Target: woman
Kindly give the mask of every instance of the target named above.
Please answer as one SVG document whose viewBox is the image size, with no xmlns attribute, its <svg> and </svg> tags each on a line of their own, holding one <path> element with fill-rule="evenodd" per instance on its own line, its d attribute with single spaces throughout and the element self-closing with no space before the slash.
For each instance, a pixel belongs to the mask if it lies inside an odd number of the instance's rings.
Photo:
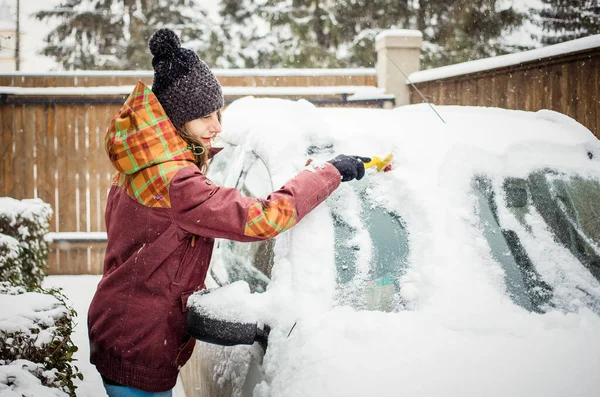
<svg viewBox="0 0 600 397">
<path fill-rule="evenodd" d="M 184 324 L 187 299 L 194 291 L 203 289 L 215 238 L 250 241 L 272 238 L 293 226 L 333 192 L 342 181 L 362 178 L 366 159 L 341 155 L 312 171 L 303 171 L 265 199 L 244 197 L 235 189 L 216 186 L 205 174 L 208 159 L 218 151 L 211 148 L 211 142 L 221 131 L 221 109 L 224 103 L 221 86 L 206 64 L 192 51 L 182 48 L 176 33 L 162 28 L 148 42 L 153 55 L 154 81 L 152 90 L 140 81 L 111 123 L 105 138 L 105 148 L 117 172 L 108 199 L 105 216 L 108 238 L 103 275 L 89 310 L 88 321 L 91 360 L 101 374 L 109 396 L 170 396 L 179 371 L 193 351 L 195 340 L 186 335 Z"/>
</svg>

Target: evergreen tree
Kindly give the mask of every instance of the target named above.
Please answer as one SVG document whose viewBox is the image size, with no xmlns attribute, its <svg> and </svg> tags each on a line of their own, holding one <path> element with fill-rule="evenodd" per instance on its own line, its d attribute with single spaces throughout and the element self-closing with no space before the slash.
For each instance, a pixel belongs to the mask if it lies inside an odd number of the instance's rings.
<svg viewBox="0 0 600 397">
<path fill-rule="evenodd" d="M 151 69 L 151 55 L 146 44 L 152 34 L 161 27 L 168 27 L 179 33 L 184 44 L 200 52 L 209 64 L 218 56 L 212 50 L 220 45 L 220 37 L 213 32 L 205 12 L 197 7 L 191 0 L 67 0 L 63 4 L 52 10 L 38 12 L 35 16 L 40 20 L 57 19 L 60 24 L 46 36 L 46 47 L 41 51 L 44 55 L 52 57 L 67 70 L 80 69 Z"/>
<path fill-rule="evenodd" d="M 540 19 L 540 24 L 544 32 L 541 38 L 541 42 L 546 45 L 555 44 L 562 42 L 600 33 L 600 3 L 596 0 L 542 0 L 543 7 L 539 13 Z"/>
<path fill-rule="evenodd" d="M 282 62 L 278 55 L 282 52 L 278 51 L 278 36 L 276 31 L 272 31 L 260 12 L 260 4 L 252 0 L 221 0 L 221 9 L 220 13 L 223 19 L 220 28 L 220 34 L 224 44 L 217 64 L 222 67 L 238 67 L 245 68 L 278 66 Z"/>
<path fill-rule="evenodd" d="M 252 2 L 254 8 L 249 12 L 244 11 L 245 6 L 236 4 L 231 0 L 224 0 L 221 12 L 228 25 L 236 23 L 246 26 L 264 24 L 270 28 L 270 35 L 254 36 L 249 40 L 255 47 L 276 36 L 275 43 L 264 46 L 263 50 L 271 55 L 263 56 L 264 66 L 329 67 L 351 66 L 372 67 L 376 62 L 375 37 L 381 31 L 395 28 L 420 30 L 424 36 L 422 63 L 424 67 L 437 66 L 507 53 L 516 50 L 503 44 L 503 36 L 522 25 L 523 15 L 511 8 L 501 8 L 502 1 L 498 0 L 306 0 L 264 0 Z M 252 30 L 248 29 L 241 33 L 246 34 Z"/>
</svg>

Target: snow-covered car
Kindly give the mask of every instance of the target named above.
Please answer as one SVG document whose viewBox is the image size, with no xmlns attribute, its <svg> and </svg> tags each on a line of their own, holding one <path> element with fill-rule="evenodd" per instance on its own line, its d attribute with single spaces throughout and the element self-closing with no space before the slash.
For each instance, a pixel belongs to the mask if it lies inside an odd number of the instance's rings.
<svg viewBox="0 0 600 397">
<path fill-rule="evenodd" d="M 219 240 L 214 251 L 209 293 L 193 295 L 188 302 L 189 311 L 228 323 L 268 325 L 270 333 L 265 353 L 260 345 L 224 347 L 201 342 L 182 375 L 189 395 L 242 396 L 600 396 L 600 143 L 591 132 L 572 119 L 552 111 L 527 112 L 471 107 L 438 107 L 439 117 L 426 105 L 412 105 L 392 110 L 317 108 L 305 101 L 245 98 L 232 103 L 224 114 L 223 150 L 212 162 L 209 176 L 217 183 L 236 187 L 249 196 L 265 197 L 306 166 L 307 158 L 315 165 L 342 153 L 366 156 L 395 154 L 391 172 L 368 171 L 364 179 L 345 183 L 295 227 L 272 240 L 250 243 Z"/>
</svg>

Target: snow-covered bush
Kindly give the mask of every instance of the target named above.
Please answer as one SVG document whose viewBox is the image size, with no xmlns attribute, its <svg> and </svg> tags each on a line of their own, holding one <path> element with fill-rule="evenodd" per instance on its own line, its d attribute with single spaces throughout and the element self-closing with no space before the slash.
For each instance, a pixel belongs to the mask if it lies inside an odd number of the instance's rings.
<svg viewBox="0 0 600 397">
<path fill-rule="evenodd" d="M 0 280 L 9 282 L 13 285 L 23 285 L 23 279 L 21 270 L 22 268 L 22 256 L 21 254 L 22 250 L 18 241 L 14 238 L 0 233 Z"/>
<path fill-rule="evenodd" d="M 40 287 L 45 274 L 45 269 L 49 246 L 46 236 L 48 232 L 50 218 L 52 214 L 51 206 L 39 199 L 18 200 L 3 196 L 0 200 L 0 281 L 7 281 L 14 285 L 20 285 L 31 289 Z M 15 240 L 19 244 L 15 246 Z"/>
<path fill-rule="evenodd" d="M 76 387 L 73 382 L 75 378 L 83 379 L 77 367 L 73 365 L 73 353 L 78 350 L 70 338 L 74 327 L 73 320 L 77 313 L 66 302 L 66 298 L 59 289 L 45 289 L 38 288 L 30 293 L 21 287 L 12 286 L 7 282 L 0 282 L 0 346 L 0 396 L 6 391 L 9 396 L 75 396 Z"/>
</svg>

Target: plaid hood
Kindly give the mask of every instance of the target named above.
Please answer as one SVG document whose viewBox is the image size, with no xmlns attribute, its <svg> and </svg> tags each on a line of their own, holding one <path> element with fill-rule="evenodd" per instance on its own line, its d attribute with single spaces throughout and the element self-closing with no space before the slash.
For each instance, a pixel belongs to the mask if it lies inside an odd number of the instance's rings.
<svg viewBox="0 0 600 397">
<path fill-rule="evenodd" d="M 180 169 L 194 165 L 195 157 L 185 141 L 181 138 L 156 97 L 149 87 L 140 81 L 112 121 L 105 137 L 105 149 L 111 162 L 117 171 L 112 183 L 123 188 L 131 198 L 148 207 L 170 208 L 171 204 L 169 186 L 173 177 Z"/>
<path fill-rule="evenodd" d="M 194 155 L 187 147 L 187 143 L 178 135 L 176 129 L 169 119 L 158 100 L 150 88 L 140 81 L 129 96 L 124 104 L 112 121 L 105 138 L 105 148 L 110 160 L 119 173 L 130 175 L 134 174 L 145 168 L 172 161 L 194 161 Z"/>
</svg>

